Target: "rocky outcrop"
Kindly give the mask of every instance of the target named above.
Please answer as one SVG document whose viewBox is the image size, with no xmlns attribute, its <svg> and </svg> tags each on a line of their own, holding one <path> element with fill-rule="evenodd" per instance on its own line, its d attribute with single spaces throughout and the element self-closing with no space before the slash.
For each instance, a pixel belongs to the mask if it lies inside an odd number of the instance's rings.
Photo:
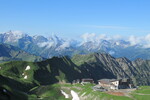
<svg viewBox="0 0 150 100">
<path fill-rule="evenodd" d="M 90 61 L 88 57 L 88 61 L 86 61 L 87 59 L 82 60 L 82 65 L 79 65 L 82 71 L 83 76 L 87 75 L 87 77 L 94 78 L 94 80 L 97 80 L 103 78 L 130 78 L 132 79 L 134 84 L 141 85 L 150 85 L 150 73 L 149 75 L 150 67 L 150 61 L 148 60 L 138 59 L 134 61 L 130 61 L 130 60 L 124 57 L 122 58 L 115 58 L 108 54 L 100 53 L 94 53 L 92 57 L 91 55 L 91 59 Z M 75 59 L 74 57 L 72 61 L 77 64 L 78 64 L 77 60 L 73 60 Z M 92 63 L 92 59 L 97 59 L 95 60 L 97 61 L 93 60 L 93 62 Z M 89 61 L 91 62 L 88 62 Z M 83 63 L 84 62 L 86 63 Z"/>
</svg>

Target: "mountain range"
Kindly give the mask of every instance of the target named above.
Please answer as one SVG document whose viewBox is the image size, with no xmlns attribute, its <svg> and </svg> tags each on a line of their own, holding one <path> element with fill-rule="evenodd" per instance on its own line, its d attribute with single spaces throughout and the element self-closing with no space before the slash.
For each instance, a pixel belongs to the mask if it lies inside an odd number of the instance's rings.
<svg viewBox="0 0 150 100">
<path fill-rule="evenodd" d="M 67 82 L 71 83 L 73 80 L 85 78 L 90 78 L 94 79 L 95 82 L 100 79 L 105 78 L 131 78 L 136 85 L 150 85 L 150 72 L 149 74 L 150 68 L 150 61 L 148 60 L 138 59 L 134 61 L 131 61 L 126 58 L 115 58 L 108 54 L 100 53 L 92 53 L 94 54 L 82 55 L 76 55 L 71 59 L 68 57 L 54 57 L 50 59 L 44 60 L 46 61 L 36 62 L 16 61 L 12 61 L 5 63 L 0 64 L 1 70 L 0 69 L 0 74 L 13 79 L 20 80 L 25 81 L 23 82 L 35 83 L 43 85 L 46 85 L 64 81 Z"/>
<path fill-rule="evenodd" d="M 0 43 L 3 43 L 12 45 L 17 47 L 31 54 L 38 55 L 36 56 L 41 56 L 45 58 L 50 58 L 54 56 L 67 56 L 65 55 L 72 57 L 73 55 L 80 54 L 87 54 L 95 52 L 103 52 L 108 53 L 115 57 L 125 57 L 131 60 L 134 60 L 138 58 L 146 59 L 150 59 L 150 48 L 143 45 L 139 43 L 140 44 L 134 44 L 130 41 L 122 39 L 117 40 L 113 39 L 102 38 L 98 39 L 90 39 L 90 38 L 83 41 L 67 39 L 63 39 L 58 36 L 54 35 L 50 36 L 51 37 L 46 37 L 38 35 L 31 36 L 27 34 L 21 32 L 15 31 L 8 31 L 10 32 L 5 32 L 0 34 Z"/>
<path fill-rule="evenodd" d="M 0 63 L 10 61 L 16 61 L 14 60 L 19 61 L 30 61 L 32 62 L 41 61 L 45 59 L 39 56 L 36 56 L 32 54 L 30 54 L 14 46 L 6 44 L 0 44 Z"/>
<path fill-rule="evenodd" d="M 95 83 L 97 83 L 97 80 L 107 78 L 111 79 L 118 78 L 118 79 L 123 78 L 131 78 L 134 84 L 137 85 L 150 85 L 150 60 L 148 60 L 138 59 L 134 61 L 130 61 L 130 60 L 124 57 L 122 58 L 115 58 L 110 55 L 111 54 L 101 53 L 91 53 L 93 54 L 81 55 L 74 55 L 71 60 L 69 57 L 63 56 L 65 57 L 53 57 L 44 61 L 38 62 L 16 61 L 11 61 L 3 63 L 0 64 L 0 88 L 0 92 L 4 90 L 4 89 L 8 91 L 7 95 L 4 95 L 3 94 L 0 98 L 9 98 L 6 96 L 9 95 L 14 100 L 18 100 L 22 99 L 24 100 L 28 100 L 29 96 L 33 98 L 37 98 L 35 95 L 41 94 L 49 91 L 52 90 L 59 92 L 61 90 L 50 88 L 50 90 L 47 90 L 49 86 L 50 85 L 57 83 L 71 83 L 75 80 L 80 80 L 84 78 L 90 78 L 94 79 Z M 46 95 L 43 97 L 47 97 Z M 10 99 L 5 99 L 8 100 Z"/>
</svg>

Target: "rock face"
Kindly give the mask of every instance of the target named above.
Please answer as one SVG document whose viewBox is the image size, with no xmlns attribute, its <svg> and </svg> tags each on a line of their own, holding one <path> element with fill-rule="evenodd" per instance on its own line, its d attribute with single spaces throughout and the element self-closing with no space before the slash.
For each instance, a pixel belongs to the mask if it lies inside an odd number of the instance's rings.
<svg viewBox="0 0 150 100">
<path fill-rule="evenodd" d="M 115 58 L 108 54 L 104 54 L 96 53 L 95 54 L 91 54 L 90 57 L 88 58 L 89 55 L 84 55 L 76 56 L 72 58 L 72 61 L 80 67 L 82 72 L 83 72 L 83 76 L 86 75 L 88 75 L 84 77 L 89 77 L 95 79 L 93 80 L 97 80 L 103 78 L 131 78 L 133 80 L 134 84 L 141 85 L 150 85 L 150 72 L 149 74 L 150 68 L 150 61 L 148 60 L 146 60 L 138 59 L 134 61 L 130 61 L 130 60 L 124 57 L 125 58 Z M 78 57 L 81 58 L 83 58 L 80 56 L 84 56 L 85 59 L 84 60 L 82 59 L 82 63 L 81 64 L 81 60 L 78 59 Z M 87 73 L 89 74 L 84 74 Z"/>
</svg>

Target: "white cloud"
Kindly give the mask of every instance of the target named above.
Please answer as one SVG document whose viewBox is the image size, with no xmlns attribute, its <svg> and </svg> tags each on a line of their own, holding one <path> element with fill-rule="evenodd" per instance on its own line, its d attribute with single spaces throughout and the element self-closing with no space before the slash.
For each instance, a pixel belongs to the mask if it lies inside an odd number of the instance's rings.
<svg viewBox="0 0 150 100">
<path fill-rule="evenodd" d="M 22 31 L 16 30 L 14 31 L 10 31 L 13 33 L 17 34 L 21 34 L 22 36 L 23 32 Z"/>
<path fill-rule="evenodd" d="M 82 35 L 81 38 L 82 38 L 84 42 L 93 41 L 95 41 L 95 38 L 96 34 L 94 33 L 86 33 Z"/>
<path fill-rule="evenodd" d="M 130 36 L 129 37 L 128 41 L 130 42 L 131 46 L 137 45 L 137 44 L 141 43 L 141 37 L 137 37 L 132 35 Z"/>
<path fill-rule="evenodd" d="M 96 37 L 97 42 L 99 40 L 109 39 L 108 38 L 106 35 L 107 34 L 101 34 L 97 36 Z"/>
<path fill-rule="evenodd" d="M 90 42 L 88 41 L 95 42 L 101 42 L 103 40 L 119 40 L 123 38 L 119 35 L 109 36 L 105 34 L 96 35 L 95 33 L 86 33 L 81 36 L 81 37 L 83 40 L 83 42 Z"/>
<path fill-rule="evenodd" d="M 150 48 L 150 34 L 146 35 L 143 39 L 144 43 L 143 47 L 146 48 Z"/>
<path fill-rule="evenodd" d="M 114 53 L 116 52 L 112 51 L 107 52 L 111 55 L 116 54 Z"/>
<path fill-rule="evenodd" d="M 94 42 L 97 43 L 95 42 L 100 42 L 102 40 L 108 40 L 112 39 L 105 34 L 96 35 L 95 33 L 86 33 L 82 35 L 81 38 L 83 39 L 83 43 L 85 42 L 89 42 L 89 41 Z"/>
<path fill-rule="evenodd" d="M 44 42 L 36 44 L 40 47 L 44 47 L 49 48 L 55 45 L 55 43 L 53 42 Z"/>
<path fill-rule="evenodd" d="M 115 41 L 116 41 L 118 45 L 119 41 L 118 43 L 119 40 L 123 40 L 130 43 L 131 44 L 127 46 L 133 46 L 138 45 L 144 48 L 150 48 L 150 34 L 149 34 L 145 36 L 136 36 L 132 35 L 127 38 L 129 39 L 124 38 L 120 35 L 109 36 L 105 34 L 102 34 L 98 35 L 94 33 L 86 33 L 81 36 L 81 37 L 83 40 L 80 45 L 86 42 L 90 42 L 88 41 L 95 43 L 95 45 L 99 43 L 103 40 L 107 40 L 110 41 L 108 40 Z"/>
<path fill-rule="evenodd" d="M 59 48 L 63 49 L 67 47 L 70 47 L 70 43 L 69 42 L 65 42 L 61 45 L 60 46 Z"/>
<path fill-rule="evenodd" d="M 143 45 L 144 48 L 150 48 L 150 43 Z"/>
<path fill-rule="evenodd" d="M 142 46 L 144 48 L 150 48 L 150 34 L 145 35 L 147 36 L 142 36 L 136 37 L 138 36 L 133 36 L 133 35 L 129 37 L 128 41 L 130 42 L 131 46 L 138 45 Z"/>
<path fill-rule="evenodd" d="M 115 40 L 121 40 L 122 38 L 122 36 L 120 35 L 116 35 L 112 36 L 112 39 Z"/>
<path fill-rule="evenodd" d="M 145 36 L 145 40 L 149 42 L 150 42 L 150 34 L 149 34 Z"/>
<path fill-rule="evenodd" d="M 144 36 L 136 36 L 132 35 L 127 38 L 124 37 L 120 35 L 116 35 L 110 36 L 106 34 L 99 34 L 99 35 L 95 33 L 86 33 L 82 35 L 81 38 L 82 39 L 81 42 L 77 40 L 71 41 L 73 40 L 66 40 L 68 39 L 63 40 L 56 36 L 55 35 L 48 39 L 50 40 L 47 42 L 38 43 L 37 45 L 40 47 L 44 47 L 49 48 L 56 46 L 58 43 L 59 45 L 58 49 L 59 48 L 65 48 L 70 46 L 70 45 L 72 46 L 77 45 L 77 46 L 89 41 L 96 45 L 102 41 L 102 40 L 106 40 L 114 42 L 118 45 L 120 45 L 121 41 L 120 43 L 119 40 L 123 40 L 127 42 L 130 42 L 130 45 L 128 46 L 132 46 L 139 45 L 144 48 L 150 48 L 150 34 L 148 34 Z M 10 31 L 12 32 L 10 36 L 11 36 L 11 39 L 14 35 L 15 38 L 13 40 L 15 41 L 16 39 L 16 41 L 24 36 L 24 33 L 20 31 L 16 30 L 18 31 Z M 118 29 L 124 29 L 129 27 L 112 26 L 99 26 L 93 25 L 91 26 L 86 26 L 89 27 L 101 28 Z M 11 32 L 4 32 L 8 34 Z M 61 42 L 59 44 L 59 41 L 63 41 Z M 12 39 L 9 40 L 12 41 Z M 109 53 L 114 53 L 112 52 L 111 52 Z"/>
</svg>

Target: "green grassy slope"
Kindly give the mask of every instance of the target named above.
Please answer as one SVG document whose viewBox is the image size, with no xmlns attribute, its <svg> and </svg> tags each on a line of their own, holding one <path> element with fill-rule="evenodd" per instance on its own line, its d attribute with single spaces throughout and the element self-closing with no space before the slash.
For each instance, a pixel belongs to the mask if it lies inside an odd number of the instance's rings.
<svg viewBox="0 0 150 100">
<path fill-rule="evenodd" d="M 132 93 L 131 97 L 123 96 L 116 96 L 101 92 L 92 90 L 92 85 L 91 84 L 83 86 L 79 84 L 72 85 L 70 84 L 65 84 L 63 83 L 67 82 L 71 83 L 73 80 L 85 78 L 92 78 L 96 80 L 106 77 L 108 78 L 115 77 L 113 73 L 118 73 L 122 71 L 118 67 L 119 63 L 116 62 L 114 58 L 109 55 L 101 55 L 97 54 L 97 55 L 87 55 L 76 56 L 72 61 L 67 57 L 60 57 L 62 58 L 54 57 L 52 58 L 44 61 L 38 62 L 16 61 L 12 61 L 3 63 L 0 64 L 0 87 L 7 89 L 11 98 L 18 98 L 12 100 L 18 100 L 22 97 L 26 100 L 26 99 L 33 100 L 37 100 L 41 99 L 46 100 L 66 100 L 61 92 L 61 90 L 62 90 L 69 94 L 69 100 L 73 99 L 72 98 L 70 93 L 71 89 L 78 93 L 79 97 L 83 100 L 93 100 L 93 98 L 96 100 L 133 100 L 133 98 L 140 100 L 143 98 L 145 98 L 141 100 L 148 100 L 150 91 L 149 87 L 142 87 L 138 90 Z M 142 68 L 139 66 L 145 66 L 144 64 L 139 65 L 141 64 L 135 63 L 137 64 L 139 68 L 138 70 L 142 69 L 143 70 L 148 70 L 147 67 L 142 67 Z M 4 95 L 0 93 L 1 97 L 6 98 L 8 98 Z M 30 70 L 24 70 L 28 67 L 26 66 L 30 66 Z M 147 60 L 146 63 L 148 67 L 149 62 Z M 127 59 L 123 59 L 124 62 L 124 60 L 128 62 Z M 75 64 L 72 62 L 76 62 Z M 25 76 L 27 76 L 26 80 Z M 55 84 L 58 83 L 60 84 Z"/>
<path fill-rule="evenodd" d="M 80 66 L 85 63 L 96 62 L 96 60 L 94 56 L 94 54 L 90 54 L 88 55 L 76 55 L 72 57 L 72 61 L 77 65 Z"/>
<path fill-rule="evenodd" d="M 68 57 L 64 57 L 60 58 L 56 57 L 54 57 L 51 59 L 40 62 L 35 62 L 17 61 L 12 61 L 0 64 L 0 74 L 16 80 L 25 82 L 32 83 L 34 82 L 38 84 L 43 84 L 47 85 L 48 84 L 52 84 L 58 82 L 72 82 L 73 80 L 81 77 L 80 74 L 79 70 L 71 61 Z M 30 66 L 30 68 L 29 70 L 25 70 L 27 66 Z M 27 77 L 27 79 L 23 79 L 25 78 L 26 75 Z"/>
<path fill-rule="evenodd" d="M 9 92 L 11 93 L 11 97 L 14 97 L 14 95 L 18 95 L 16 93 L 21 94 L 29 99 L 34 100 L 35 97 L 38 97 L 34 94 L 29 95 L 31 89 L 44 85 L 48 85 L 53 84 L 58 82 L 62 83 L 67 82 L 71 82 L 76 79 L 80 77 L 79 69 L 74 65 L 68 57 L 63 57 L 61 58 L 55 57 L 53 58 L 45 61 L 39 62 L 35 62 L 17 61 L 13 61 L 2 63 L 0 65 L 0 87 L 4 87 L 6 89 L 5 87 L 9 87 L 10 88 Z M 44 91 L 48 93 L 47 94 L 52 91 L 56 91 L 53 95 L 56 95 L 57 91 L 58 90 L 50 86 L 51 91 Z M 28 67 L 26 66 L 30 66 L 30 69 L 28 70 L 24 70 Z M 50 99 L 54 100 L 56 100 L 51 97 L 47 97 Z M 23 78 L 27 75 L 27 79 Z M 19 100 L 21 99 L 12 99 L 15 100 Z M 19 98 L 19 95 L 15 97 L 17 97 Z M 15 91 L 14 93 L 12 92 Z M 62 98 L 64 98 L 63 96 Z M 55 99 L 57 100 L 57 98 Z"/>
<path fill-rule="evenodd" d="M 37 97 L 42 98 L 44 99 L 42 100 L 49 100 L 49 98 L 53 98 L 53 100 L 72 100 L 71 90 L 75 91 L 78 95 L 80 99 L 81 100 L 149 100 L 150 94 L 150 89 L 146 89 L 150 87 L 148 85 L 147 88 L 140 87 L 140 90 L 136 90 L 130 93 L 128 93 L 128 96 L 124 95 L 126 96 L 121 96 L 111 95 L 104 92 L 96 91 L 95 91 L 91 88 L 95 85 L 91 84 L 87 84 L 83 86 L 84 85 L 78 84 L 53 84 L 55 85 L 42 86 L 35 88 L 30 91 L 31 94 L 35 94 Z M 67 95 L 68 93 L 69 97 L 70 98 L 63 98 L 65 97 L 61 92 L 62 89 Z M 141 91 L 146 91 L 145 90 L 149 91 L 149 94 L 145 93 L 144 93 Z M 140 94 L 135 94 L 139 91 L 140 91 L 142 92 L 142 95 Z"/>
</svg>

